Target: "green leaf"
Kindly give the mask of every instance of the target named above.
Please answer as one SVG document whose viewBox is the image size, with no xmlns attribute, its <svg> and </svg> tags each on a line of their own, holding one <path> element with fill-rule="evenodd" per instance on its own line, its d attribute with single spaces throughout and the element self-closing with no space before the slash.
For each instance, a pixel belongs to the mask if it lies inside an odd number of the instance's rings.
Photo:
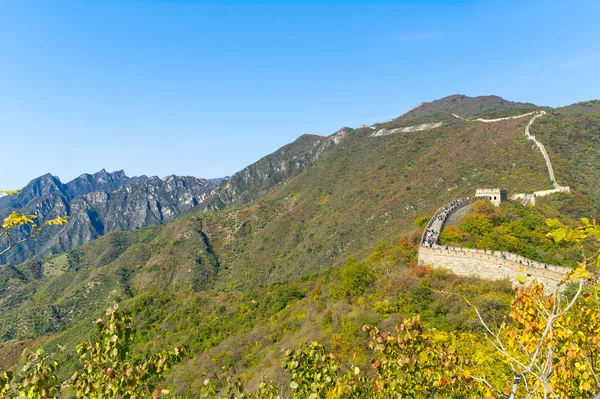
<svg viewBox="0 0 600 399">
<path fill-rule="evenodd" d="M 563 225 L 556 219 L 548 219 L 547 218 L 546 223 L 549 227 L 553 227 L 558 228 L 556 227 L 560 227 Z"/>
<path fill-rule="evenodd" d="M 589 219 L 584 217 L 583 217 L 580 219 L 584 225 L 589 225 L 590 223 Z"/>
</svg>

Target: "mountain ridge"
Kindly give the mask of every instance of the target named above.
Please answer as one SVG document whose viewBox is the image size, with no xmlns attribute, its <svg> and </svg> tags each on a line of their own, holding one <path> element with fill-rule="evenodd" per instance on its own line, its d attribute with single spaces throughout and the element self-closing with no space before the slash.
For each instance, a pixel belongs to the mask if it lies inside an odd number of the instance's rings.
<svg viewBox="0 0 600 399">
<path fill-rule="evenodd" d="M 93 320 L 115 301 L 134 313 L 140 332 L 136 339 L 136 352 L 162 348 L 175 341 L 188 347 L 190 359 L 174 369 L 170 382 L 183 377 L 187 383 L 171 385 L 189 387 L 192 381 L 202 381 L 202 372 L 235 365 L 260 375 L 273 368 L 280 348 L 294 346 L 300 341 L 316 339 L 333 343 L 340 328 L 374 324 L 372 293 L 382 305 L 431 296 L 431 291 L 412 276 L 387 277 L 404 269 L 413 244 L 411 237 L 420 236 L 414 220 L 431 215 L 443 204 L 474 193 L 476 188 L 504 186 L 510 193 L 544 189 L 552 185 L 541 152 L 523 133 L 530 118 L 506 119 L 493 124 L 455 118 L 447 111 L 398 118 L 380 125 L 384 128 L 400 128 L 417 123 L 444 122 L 434 130 L 401 131 L 373 138 L 373 127 L 346 129 L 331 136 L 303 136 L 299 143 L 258 161 L 234 179 L 238 186 L 208 195 L 205 200 L 165 225 L 113 232 L 65 253 L 13 266 L 0 267 L 0 335 L 5 339 L 25 338 L 42 341 L 47 353 L 64 357 L 61 347 L 71 348 L 87 336 Z M 537 119 L 530 129 L 550 153 L 558 181 L 570 186 L 574 191 L 540 199 L 538 205 L 550 218 L 561 214 L 574 219 L 585 216 L 598 218 L 600 211 L 600 170 L 596 167 L 600 154 L 600 115 L 564 113 L 554 110 Z M 367 304 L 333 297 L 328 287 L 337 280 L 337 271 L 349 258 L 370 259 L 385 271 L 381 282 L 363 296 Z M 469 322 L 444 306 L 430 310 L 459 325 L 467 326 Z M 522 112 L 521 105 L 488 111 L 490 119 Z M 212 209 L 206 209 L 214 195 L 226 199 Z M 388 264 L 377 259 L 388 250 L 394 255 Z M 5 352 L 20 345 L 8 343 L 0 351 L 0 363 Z M 400 312 L 393 310 L 381 320 L 389 322 Z M 511 292 L 510 284 L 490 285 Z M 452 282 L 457 277 L 435 273 Z M 477 284 L 472 278 L 464 284 L 473 287 Z M 25 341 L 25 345 L 39 345 L 39 341 Z M 415 267 L 415 273 L 429 273 Z M 61 198 L 56 190 L 51 198 Z"/>
<path fill-rule="evenodd" d="M 167 176 L 161 179 L 155 176 L 141 176 L 128 178 L 122 170 L 110 173 L 103 169 L 95 174 L 83 174 L 67 183 L 62 183 L 58 177 L 47 174 L 33 180 L 16 196 L 0 198 L 0 216 L 4 216 L 13 211 L 36 215 L 40 224 L 54 217 L 67 216 L 71 219 L 67 225 L 42 231 L 38 237 L 23 244 L 15 251 L 10 252 L 0 259 L 4 263 L 18 264 L 31 257 L 43 257 L 71 249 L 111 231 L 124 230 L 163 223 L 170 220 L 204 200 L 216 185 L 207 180 L 188 176 Z"/>
<path fill-rule="evenodd" d="M 57 177 L 47 174 L 33 180 L 15 197 L 0 197 L 0 217 L 11 210 L 22 210 L 38 214 L 41 221 L 51 216 L 71 215 L 73 211 L 80 216 L 75 217 L 78 226 L 72 234 L 77 238 L 61 236 L 54 237 L 52 248 L 46 247 L 41 254 L 39 245 L 33 244 L 26 245 L 10 259 L 0 259 L 0 261 L 18 263 L 34 255 L 44 256 L 70 249 L 115 229 L 124 230 L 168 221 L 182 212 L 187 212 L 197 207 L 205 212 L 219 210 L 248 203 L 259 199 L 290 179 L 308 169 L 333 147 L 349 135 L 380 128 L 388 132 L 407 129 L 407 125 L 426 124 L 444 125 L 458 127 L 461 123 L 452 115 L 458 113 L 467 118 L 476 116 L 497 117 L 513 116 L 520 113 L 551 109 L 528 103 L 512 102 L 497 96 L 485 96 L 471 97 L 455 93 L 437 100 L 423 103 L 397 118 L 368 127 L 353 129 L 346 126 L 330 136 L 306 134 L 237 172 L 227 179 L 208 180 L 189 177 L 179 185 L 179 190 L 188 191 L 190 186 L 204 186 L 203 192 L 191 198 L 181 208 L 168 205 L 163 215 L 161 202 L 138 196 L 137 206 L 145 207 L 144 216 L 138 216 L 133 223 L 118 223 L 114 214 L 106 224 L 102 219 L 108 214 L 103 203 L 114 199 L 123 202 L 123 195 L 110 195 L 118 186 L 131 191 L 136 189 L 152 197 L 151 185 L 161 185 L 169 176 L 163 178 L 143 176 L 128 178 L 122 170 L 109 173 L 104 169 L 93 174 L 85 173 L 66 183 L 62 183 Z M 581 103 L 585 106 L 584 110 L 594 106 L 595 101 L 573 104 L 574 109 L 581 110 Z M 564 107 L 554 112 L 568 112 L 570 108 Z M 98 205 L 105 211 L 97 212 Z M 43 239 L 51 238 L 47 232 Z"/>
</svg>

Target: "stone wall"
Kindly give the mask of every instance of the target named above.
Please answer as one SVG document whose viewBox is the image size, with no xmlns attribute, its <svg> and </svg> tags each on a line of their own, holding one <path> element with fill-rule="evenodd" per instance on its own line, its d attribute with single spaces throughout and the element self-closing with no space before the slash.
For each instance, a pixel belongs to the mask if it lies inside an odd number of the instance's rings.
<svg viewBox="0 0 600 399">
<path fill-rule="evenodd" d="M 459 211 L 464 207 L 472 204 L 478 200 L 486 200 L 486 197 L 466 197 L 451 202 L 439 208 L 430 220 L 422 234 L 421 241 L 422 245 L 426 244 L 426 238 L 429 232 L 433 233 L 434 241 L 436 244 L 440 236 L 439 235 L 444 227 L 447 220 L 455 213 Z"/>
<path fill-rule="evenodd" d="M 519 281 L 516 277 L 525 277 L 526 282 L 536 279 L 544 284 L 546 293 L 554 292 L 559 284 L 567 275 L 568 269 L 563 267 L 537 262 L 519 255 L 497 251 L 446 246 L 441 246 L 437 243 L 439 235 L 447 222 L 456 221 L 453 215 L 462 214 L 478 199 L 488 199 L 484 197 L 470 197 L 454 201 L 440 208 L 428 224 L 423 234 L 419 248 L 418 261 L 419 265 L 431 265 L 435 267 L 447 268 L 457 275 L 470 276 L 493 280 L 503 279 L 507 278 L 516 285 Z M 434 243 L 426 241 L 427 232 L 432 232 Z"/>
<path fill-rule="evenodd" d="M 530 267 L 522 266 L 513 260 L 505 260 L 498 256 L 484 253 L 470 252 L 464 249 L 458 251 L 451 248 L 447 250 L 444 248 L 428 248 L 420 247 L 419 252 L 419 265 L 432 265 L 436 267 L 446 268 L 458 275 L 465 276 L 472 276 L 492 280 L 508 279 L 514 284 L 518 283 L 517 276 L 522 276 L 526 278 L 525 283 L 535 279 L 544 284 L 546 293 L 550 293 L 555 291 L 559 282 L 566 277 L 565 269 L 554 266 L 547 266 L 548 268 L 538 267 Z"/>
<path fill-rule="evenodd" d="M 404 133 L 417 132 L 422 131 L 429 130 L 441 127 L 443 124 L 441 121 L 436 123 L 428 123 L 400 128 L 396 128 L 392 129 L 383 128 L 371 134 L 370 137 L 376 137 L 385 136 L 397 133 Z"/>
<path fill-rule="evenodd" d="M 426 264 L 451 270 L 453 273 L 464 276 L 473 276 L 493 280 L 508 278 L 512 282 L 516 284 L 519 278 L 524 277 L 526 282 L 536 279 L 545 285 L 545 292 L 554 292 L 560 282 L 567 276 L 568 268 L 540 263 L 514 254 L 457 247 L 443 247 L 437 244 L 441 232 L 447 222 L 455 223 L 458 218 L 458 214 L 464 214 L 469 206 L 477 199 L 486 199 L 498 206 L 502 200 L 506 200 L 506 191 L 498 189 L 478 189 L 475 198 L 467 198 L 452 202 L 440 208 L 426 226 L 421 239 L 418 262 L 421 266 Z M 527 204 L 535 200 L 535 196 L 540 196 L 552 194 L 556 192 L 570 192 L 569 187 L 559 185 L 556 181 L 552 165 L 544 146 L 531 134 L 530 129 L 536 119 L 546 114 L 544 111 L 539 112 L 535 111 L 518 116 L 494 119 L 485 119 L 479 118 L 475 121 L 490 123 L 533 115 L 525 129 L 525 135 L 537 145 L 544 157 L 554 189 L 535 192 L 533 197 L 526 201 Z M 516 194 L 510 199 L 524 199 L 527 194 Z M 467 120 L 457 115 L 453 114 L 458 119 Z"/>
</svg>

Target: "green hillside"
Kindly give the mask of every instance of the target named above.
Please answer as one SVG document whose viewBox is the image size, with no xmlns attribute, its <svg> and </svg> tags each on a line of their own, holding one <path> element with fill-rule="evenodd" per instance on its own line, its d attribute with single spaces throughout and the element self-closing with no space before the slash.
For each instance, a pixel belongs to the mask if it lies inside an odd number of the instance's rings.
<svg viewBox="0 0 600 399">
<path fill-rule="evenodd" d="M 432 215 L 438 207 L 454 199 L 473 194 L 478 187 L 506 187 L 510 194 L 552 188 L 542 155 L 523 134 L 529 117 L 493 123 L 466 122 L 450 115 L 494 117 L 512 116 L 540 108 L 529 104 L 463 99 L 469 106 L 462 109 L 453 96 L 423 106 L 393 121 L 350 131 L 302 172 L 281 182 L 254 202 L 218 211 L 191 212 L 166 225 L 109 234 L 69 252 L 41 261 L 29 261 L 16 267 L 5 267 L 0 274 L 0 336 L 5 343 L 0 350 L 0 366 L 16 365 L 22 348 L 42 344 L 48 352 L 71 366 L 73 346 L 89 336 L 93 320 L 115 301 L 133 312 L 138 329 L 134 349 L 142 354 L 177 344 L 186 345 L 189 357 L 171 371 L 166 381 L 180 393 L 199 393 L 203 372 L 218 372 L 223 366 L 236 368 L 244 380 L 255 381 L 266 373 L 281 383 L 281 350 L 315 338 L 349 357 L 354 353 L 361 365 L 366 363 L 365 353 L 359 350 L 365 339 L 359 329 L 364 323 L 391 328 L 399 314 L 410 315 L 420 313 L 428 325 L 447 330 L 470 331 L 478 323 L 459 298 L 450 300 L 431 292 L 430 288 L 447 288 L 477 299 L 478 304 L 502 315 L 512 295 L 509 282 L 489 282 L 462 278 L 414 266 L 418 229 L 413 222 L 419 217 Z M 573 193 L 547 199 L 548 208 L 572 218 L 600 215 L 600 170 L 600 118 L 596 115 L 553 111 L 535 121 L 531 131 L 547 147 L 560 183 L 571 187 Z M 439 121 L 444 124 L 436 129 L 371 137 L 378 129 L 392 129 Z M 254 200 L 262 187 L 247 197 Z"/>
</svg>

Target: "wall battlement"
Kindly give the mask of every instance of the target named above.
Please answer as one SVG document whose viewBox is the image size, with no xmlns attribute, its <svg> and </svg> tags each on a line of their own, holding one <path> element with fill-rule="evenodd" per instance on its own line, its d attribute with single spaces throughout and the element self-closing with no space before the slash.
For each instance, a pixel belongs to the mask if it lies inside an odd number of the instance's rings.
<svg viewBox="0 0 600 399">
<path fill-rule="evenodd" d="M 489 196 L 479 195 L 475 197 L 469 197 L 453 201 L 439 209 L 428 224 L 423 234 L 419 249 L 418 260 L 419 265 L 431 265 L 435 267 L 447 268 L 457 275 L 478 277 L 493 280 L 508 278 L 512 282 L 516 284 L 521 278 L 525 278 L 525 283 L 535 279 L 544 284 L 544 289 L 547 293 L 554 292 L 562 280 L 567 276 L 568 268 L 538 262 L 516 254 L 485 250 L 446 246 L 441 246 L 437 244 L 439 237 L 448 217 L 458 210 L 480 199 L 489 200 Z M 481 194 L 483 190 L 477 190 L 477 194 Z M 504 199 L 507 193 L 504 189 Z"/>
<path fill-rule="evenodd" d="M 442 248 L 429 248 L 421 247 L 419 250 L 419 265 L 431 265 L 438 268 L 446 268 L 458 275 L 482 278 L 490 280 L 499 280 L 507 278 L 515 285 L 519 282 L 518 277 L 525 278 L 524 282 L 527 283 L 535 279 L 543 284 L 545 293 L 552 293 L 557 289 L 559 282 L 566 278 L 566 273 L 555 270 L 545 269 L 538 267 L 531 267 L 521 266 L 517 263 L 511 260 L 506 260 L 492 255 L 480 253 L 474 253 L 446 250 Z"/>
<path fill-rule="evenodd" d="M 506 189 L 500 188 L 490 188 L 486 189 L 476 189 L 476 197 L 485 197 L 496 206 L 499 206 L 501 202 L 507 201 L 507 194 Z"/>
</svg>

